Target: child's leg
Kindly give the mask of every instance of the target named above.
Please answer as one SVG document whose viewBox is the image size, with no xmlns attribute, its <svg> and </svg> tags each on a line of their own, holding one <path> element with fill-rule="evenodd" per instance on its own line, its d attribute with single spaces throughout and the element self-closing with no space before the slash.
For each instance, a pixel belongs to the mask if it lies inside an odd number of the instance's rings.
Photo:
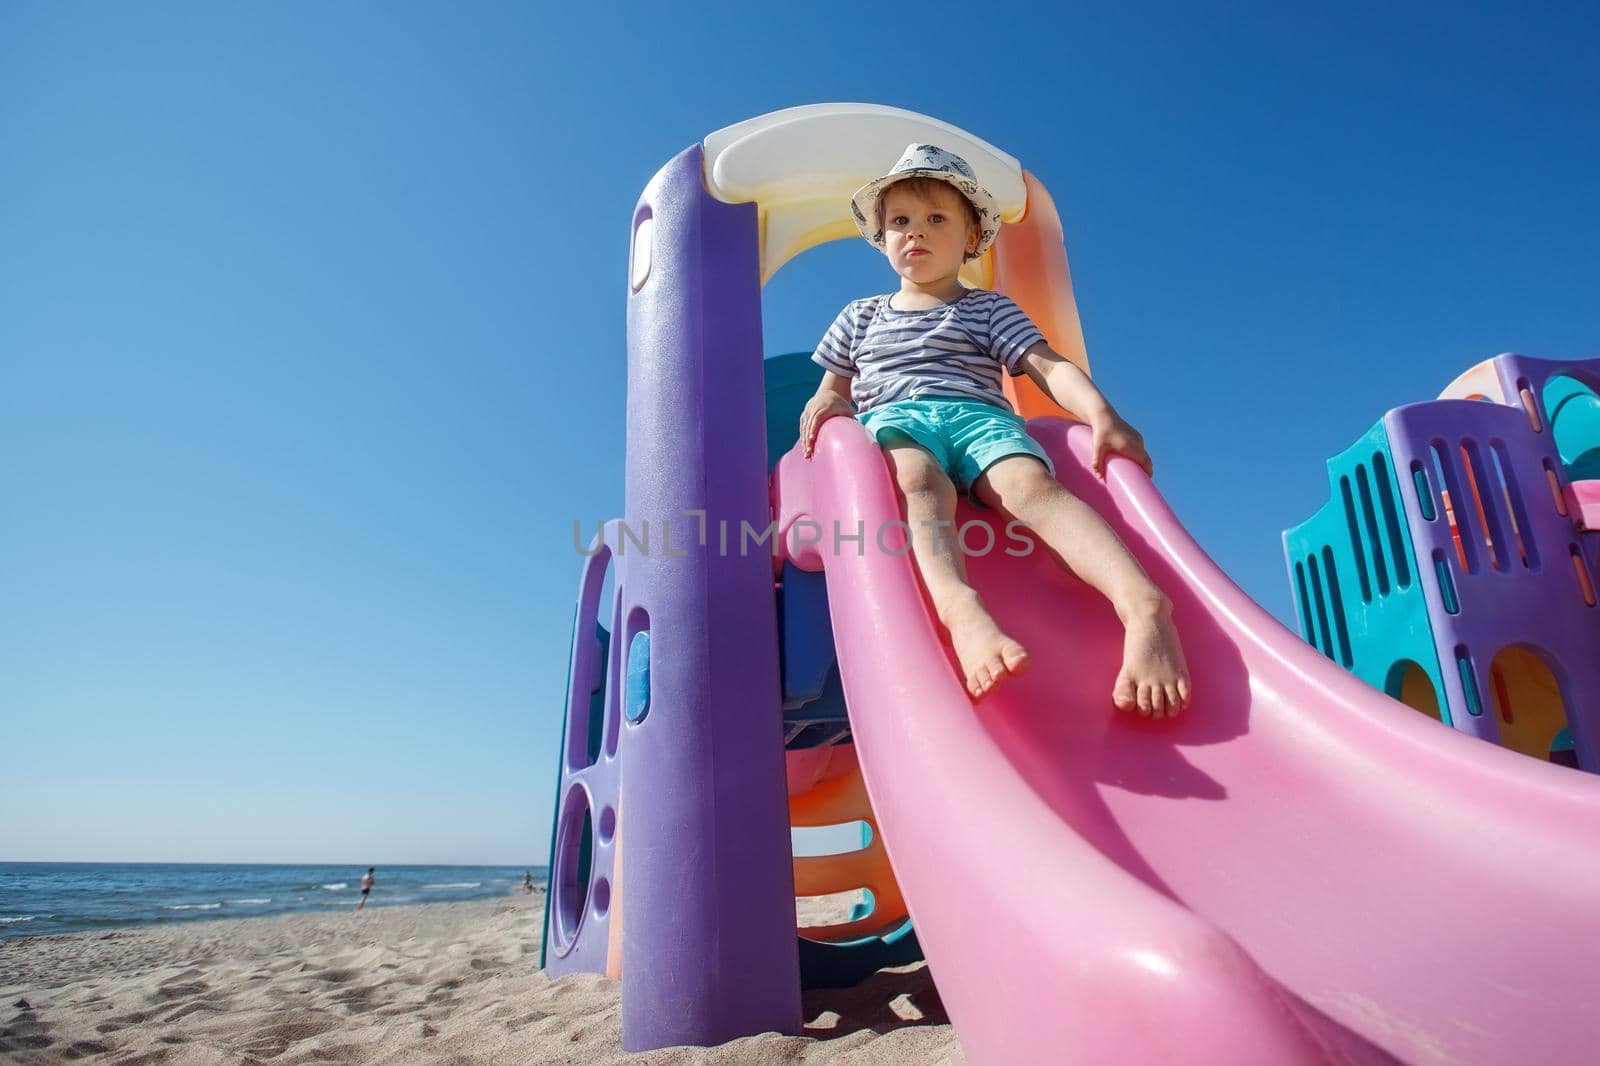
<svg viewBox="0 0 1600 1066">
<path fill-rule="evenodd" d="M 1060 485 L 1039 460 L 1018 454 L 997 461 L 975 480 L 973 489 L 986 504 L 1029 525 L 1034 534 L 1069 569 L 1108 598 L 1125 627 L 1124 662 L 1114 688 L 1113 702 L 1121 709 L 1159 717 L 1176 715 L 1189 702 L 1190 678 L 1177 633 L 1171 621 L 1172 605 L 1098 513 Z"/>
<path fill-rule="evenodd" d="M 1027 666 L 1028 652 L 1000 629 L 969 584 L 953 528 L 957 491 L 935 458 L 924 448 L 907 441 L 885 444 L 884 452 L 900 494 L 911 536 L 912 553 L 941 623 L 948 631 L 962 669 L 966 686 L 972 697 L 983 697 L 1009 674 L 1019 673 Z"/>
</svg>

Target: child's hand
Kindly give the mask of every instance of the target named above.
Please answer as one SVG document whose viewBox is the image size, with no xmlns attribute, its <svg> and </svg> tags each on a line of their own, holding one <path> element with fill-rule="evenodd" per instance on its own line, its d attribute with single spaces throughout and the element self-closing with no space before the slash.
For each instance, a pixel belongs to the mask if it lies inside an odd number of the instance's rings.
<svg viewBox="0 0 1600 1066">
<path fill-rule="evenodd" d="M 812 457 L 816 438 L 822 423 L 830 418 L 838 416 L 853 416 L 855 412 L 850 402 L 834 393 L 824 392 L 813 396 L 804 409 L 800 421 L 800 440 L 804 456 L 808 459 Z"/>
<path fill-rule="evenodd" d="M 1153 476 L 1153 463 L 1146 449 L 1142 435 L 1118 415 L 1113 413 L 1091 422 L 1093 434 L 1091 465 L 1096 476 L 1104 479 L 1106 457 L 1112 453 L 1120 454 L 1136 462 L 1149 476 Z"/>
</svg>

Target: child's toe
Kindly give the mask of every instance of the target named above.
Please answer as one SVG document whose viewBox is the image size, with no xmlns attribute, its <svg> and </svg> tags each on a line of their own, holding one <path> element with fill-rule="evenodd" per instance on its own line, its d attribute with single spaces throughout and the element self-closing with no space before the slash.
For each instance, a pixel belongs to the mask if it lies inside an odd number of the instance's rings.
<svg viewBox="0 0 1600 1066">
<path fill-rule="evenodd" d="M 1118 677 L 1114 687 L 1112 698 L 1114 704 L 1119 710 L 1127 712 L 1135 710 L 1137 705 L 1136 690 L 1134 683 L 1129 677 L 1123 675 Z"/>
</svg>

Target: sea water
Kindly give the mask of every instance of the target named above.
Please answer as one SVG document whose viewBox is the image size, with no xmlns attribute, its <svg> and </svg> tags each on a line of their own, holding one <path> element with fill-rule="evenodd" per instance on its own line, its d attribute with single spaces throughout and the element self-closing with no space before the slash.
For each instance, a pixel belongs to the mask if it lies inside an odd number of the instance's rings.
<svg viewBox="0 0 1600 1066">
<path fill-rule="evenodd" d="M 91 863 L 0 863 L 0 938 L 57 934 L 120 927 L 156 927 L 187 921 L 349 909 L 358 905 L 364 865 L 295 865 Z M 521 892 L 525 873 L 531 873 L 536 887 L 544 888 L 546 868 L 491 866 L 378 866 L 368 907 L 493 898 Z"/>
</svg>

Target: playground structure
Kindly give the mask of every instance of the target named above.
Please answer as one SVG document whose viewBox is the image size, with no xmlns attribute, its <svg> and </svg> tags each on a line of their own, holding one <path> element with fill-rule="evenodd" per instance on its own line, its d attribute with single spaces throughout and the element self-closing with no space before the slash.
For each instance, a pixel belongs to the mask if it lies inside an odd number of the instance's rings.
<svg viewBox="0 0 1600 1066">
<path fill-rule="evenodd" d="M 840 103 L 780 111 L 716 132 L 671 160 L 648 184 L 633 215 L 629 272 L 625 518 L 605 524 L 580 575 L 556 794 L 543 965 L 552 976 L 587 970 L 621 979 L 624 1048 L 633 1051 L 802 1029 L 801 987 L 846 983 L 924 952 L 965 1052 L 974 1062 L 1584 1061 L 1600 1033 L 1592 1009 L 1600 978 L 1574 947 L 1599 939 L 1600 783 L 1437 728 L 1329 663 L 1247 598 L 1189 537 L 1142 470 L 1114 456 L 1102 482 L 1088 470 L 1089 435 L 1022 380 L 1013 399 L 1069 489 L 1096 507 L 1173 599 L 1195 677 L 1194 703 L 1175 723 L 1119 715 L 1108 702 L 1123 637 L 1108 604 L 1041 553 L 972 557 L 970 577 L 1005 629 L 1035 651 L 1034 667 L 975 706 L 964 691 L 907 556 L 875 542 L 900 513 L 881 453 L 853 420 L 827 421 L 809 462 L 793 450 L 798 410 L 820 375 L 800 355 L 762 359 L 760 288 L 789 258 L 827 240 L 853 236 L 847 197 L 909 142 L 936 142 L 964 156 L 1000 202 L 1006 226 L 962 280 L 1008 293 L 1039 324 L 1053 348 L 1087 368 L 1058 217 L 1046 189 L 1011 156 L 956 128 L 897 109 Z M 869 896 L 841 926 L 797 930 L 795 898 L 866 888 Z M 811 825 L 845 826 L 863 845 L 841 855 L 795 858 L 792 832 Z M 997 537 L 993 516 L 962 502 L 956 520 Z"/>
<path fill-rule="evenodd" d="M 1449 726 L 1534 757 L 1600 773 L 1600 611 L 1596 602 L 1600 531 L 1600 455 L 1600 359 L 1556 362 L 1505 353 L 1474 367 L 1447 387 L 1439 400 L 1395 408 L 1327 465 L 1331 499 L 1310 518 L 1283 533 L 1290 580 L 1304 638 L 1361 679 Z"/>
</svg>

